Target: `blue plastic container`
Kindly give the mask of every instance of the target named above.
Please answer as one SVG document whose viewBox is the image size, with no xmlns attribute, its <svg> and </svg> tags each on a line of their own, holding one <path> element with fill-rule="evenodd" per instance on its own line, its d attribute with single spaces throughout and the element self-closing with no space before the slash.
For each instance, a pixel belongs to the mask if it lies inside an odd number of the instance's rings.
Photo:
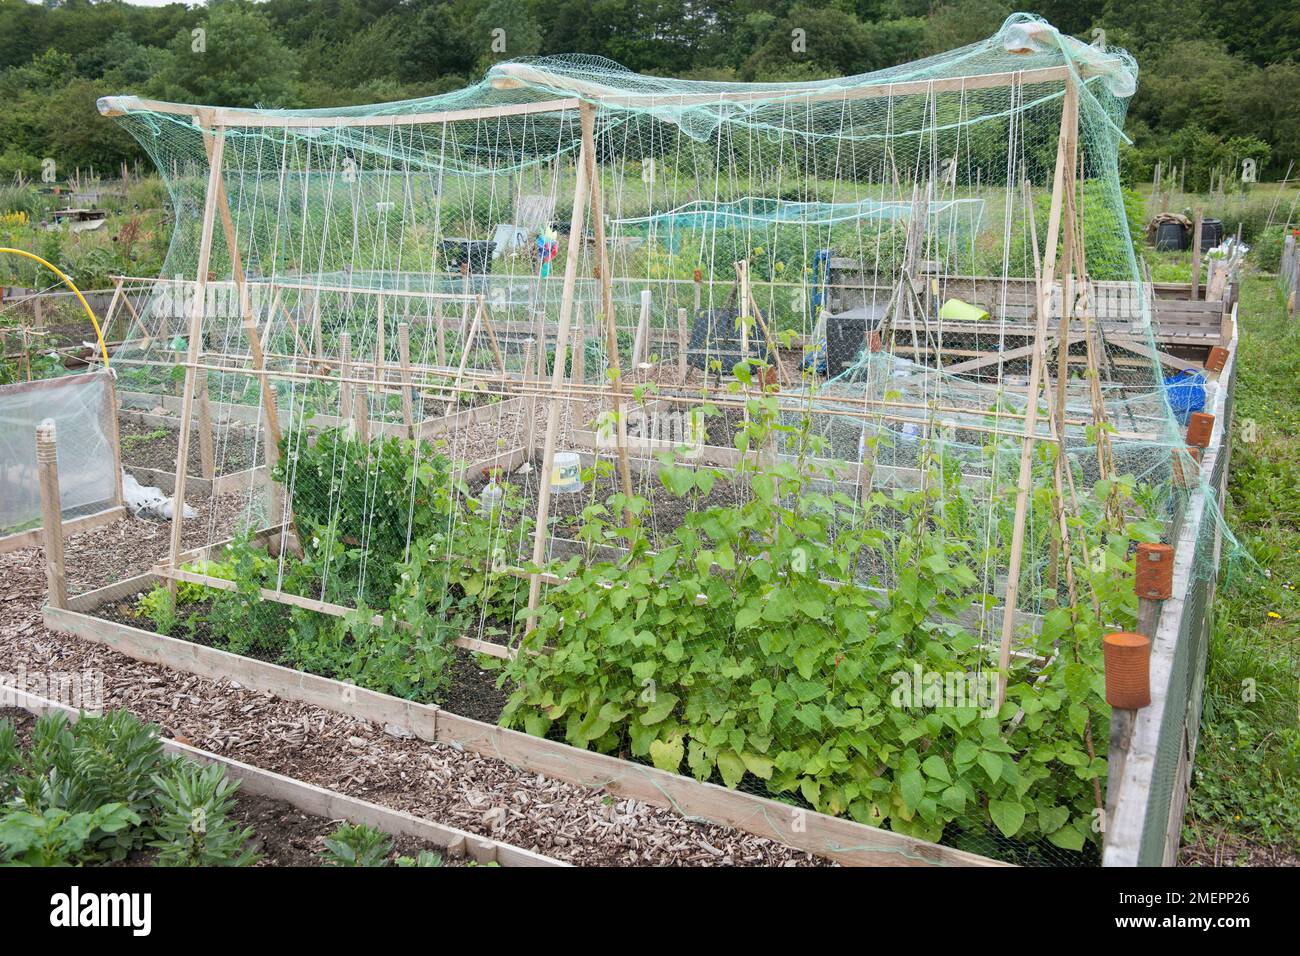
<svg viewBox="0 0 1300 956">
<path fill-rule="evenodd" d="M 1206 398 L 1205 385 L 1207 380 L 1201 373 L 1186 370 L 1177 374 L 1164 378 L 1167 399 L 1174 414 L 1180 424 L 1186 425 L 1192 413 L 1204 409 Z"/>
</svg>

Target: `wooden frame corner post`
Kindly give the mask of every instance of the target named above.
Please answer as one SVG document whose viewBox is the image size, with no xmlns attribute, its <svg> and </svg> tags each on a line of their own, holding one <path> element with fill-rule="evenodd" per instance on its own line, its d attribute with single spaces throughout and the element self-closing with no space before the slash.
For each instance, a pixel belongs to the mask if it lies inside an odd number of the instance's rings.
<svg viewBox="0 0 1300 956">
<path fill-rule="evenodd" d="M 176 469 L 174 482 L 172 522 L 168 564 L 173 570 L 177 569 L 183 536 L 184 498 L 190 444 L 191 424 L 202 344 L 201 340 L 206 299 L 206 290 L 225 144 L 225 127 L 216 126 L 210 133 L 205 124 L 204 139 L 210 167 L 201 229 L 195 292 L 191 305 L 186 360 L 186 371 L 182 395 Z M 168 579 L 168 588 L 174 598 L 176 593 L 176 579 Z"/>
<path fill-rule="evenodd" d="M 1044 350 L 1061 226 L 1067 167 L 1070 163 L 1077 134 L 1077 91 L 1072 80 L 1067 78 L 1064 97 L 1042 271 L 1042 281 L 1038 291 L 1034 357 L 1031 362 L 1017 485 L 1017 490 L 999 649 L 996 707 L 1000 709 L 1005 700 L 1019 590 L 1019 583 L 1032 475 L 1032 452 L 1036 437 L 1039 390 L 1046 359 Z"/>
<path fill-rule="evenodd" d="M 582 142 L 577 164 L 573 209 L 571 218 L 556 342 L 556 359 L 552 371 L 548 413 L 539 485 L 532 563 L 539 567 L 545 559 L 551 491 L 551 478 L 563 404 L 568 400 L 564 393 L 565 360 L 572 316 L 587 204 L 591 197 L 591 173 L 595 170 L 591 146 L 595 106 L 584 102 L 580 107 L 580 119 L 582 126 Z M 525 633 L 535 628 L 541 583 L 540 573 L 534 571 L 529 577 L 528 615 L 525 625 Z"/>
</svg>

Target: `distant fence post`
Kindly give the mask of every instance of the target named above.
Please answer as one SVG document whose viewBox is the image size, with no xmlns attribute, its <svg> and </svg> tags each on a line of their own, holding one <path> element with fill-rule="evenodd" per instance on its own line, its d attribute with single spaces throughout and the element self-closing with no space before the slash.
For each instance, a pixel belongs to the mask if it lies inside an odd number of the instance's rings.
<svg viewBox="0 0 1300 956">
<path fill-rule="evenodd" d="M 55 423 L 49 418 L 36 427 L 36 455 L 41 505 L 47 582 L 49 604 L 63 609 L 68 607 L 57 458 L 56 432 Z"/>
</svg>

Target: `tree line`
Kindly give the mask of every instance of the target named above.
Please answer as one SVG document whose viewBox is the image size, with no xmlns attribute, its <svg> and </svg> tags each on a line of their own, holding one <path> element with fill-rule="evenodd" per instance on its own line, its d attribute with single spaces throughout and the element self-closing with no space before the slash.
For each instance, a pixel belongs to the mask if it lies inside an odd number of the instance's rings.
<svg viewBox="0 0 1300 956">
<path fill-rule="evenodd" d="M 947 50 L 992 35 L 1015 7 L 997 0 L 369 0 L 210 0 L 207 6 L 136 6 L 116 0 L 0 0 L 0 182 L 41 173 L 41 160 L 53 156 L 60 171 L 93 166 L 104 173 L 141 157 L 135 142 L 94 110 L 97 97 L 117 93 L 235 106 L 328 107 L 426 96 L 468 86 L 497 60 L 530 55 L 581 53 L 606 57 L 638 72 L 697 79 L 755 81 L 810 79 L 869 72 Z M 1189 161 L 1187 188 L 1203 188 L 1214 171 L 1248 155 L 1260 162 L 1263 177 L 1281 178 L 1300 149 L 1300 5 L 1288 0 L 1046 0 L 1032 7 L 1065 33 L 1134 52 L 1141 67 L 1139 90 L 1131 106 L 1123 170 L 1128 179 L 1149 178 L 1157 160 Z"/>
</svg>

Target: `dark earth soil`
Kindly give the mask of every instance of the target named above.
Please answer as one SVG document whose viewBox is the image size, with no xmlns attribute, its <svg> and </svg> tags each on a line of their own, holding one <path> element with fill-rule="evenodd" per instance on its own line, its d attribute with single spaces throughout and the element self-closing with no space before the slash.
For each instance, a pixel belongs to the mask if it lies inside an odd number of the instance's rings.
<svg viewBox="0 0 1300 956">
<path fill-rule="evenodd" d="M 173 472 L 176 466 L 179 432 L 173 427 L 148 425 L 128 420 L 120 422 L 121 456 L 124 465 L 150 468 Z M 254 444 L 256 436 L 254 432 L 241 426 L 222 426 L 215 427 L 214 444 L 215 470 L 218 475 L 228 474 L 251 467 L 258 456 Z M 195 432 L 191 437 L 188 459 L 188 475 L 202 475 L 198 436 Z"/>
<path fill-rule="evenodd" d="M 647 473 L 632 475 L 633 495 L 645 498 L 650 502 L 642 516 L 654 546 L 665 543 L 674 530 L 682 525 L 688 513 L 701 511 L 713 506 L 736 507 L 748 498 L 748 492 L 726 477 L 717 480 L 707 496 L 694 491 L 682 497 L 672 494 L 657 476 Z M 621 491 L 621 482 L 615 465 L 615 473 L 587 482 L 579 492 L 551 494 L 550 516 L 553 520 L 552 533 L 556 537 L 576 539 L 581 528 L 583 510 L 594 504 L 603 504 L 613 495 Z M 523 476 L 516 474 L 509 479 L 524 498 L 523 514 L 535 514 L 538 487 L 537 476 L 541 474 L 541 461 L 539 456 L 532 461 L 532 471 Z M 601 520 L 616 526 L 622 523 L 621 515 L 610 514 L 601 516 Z"/>
</svg>

